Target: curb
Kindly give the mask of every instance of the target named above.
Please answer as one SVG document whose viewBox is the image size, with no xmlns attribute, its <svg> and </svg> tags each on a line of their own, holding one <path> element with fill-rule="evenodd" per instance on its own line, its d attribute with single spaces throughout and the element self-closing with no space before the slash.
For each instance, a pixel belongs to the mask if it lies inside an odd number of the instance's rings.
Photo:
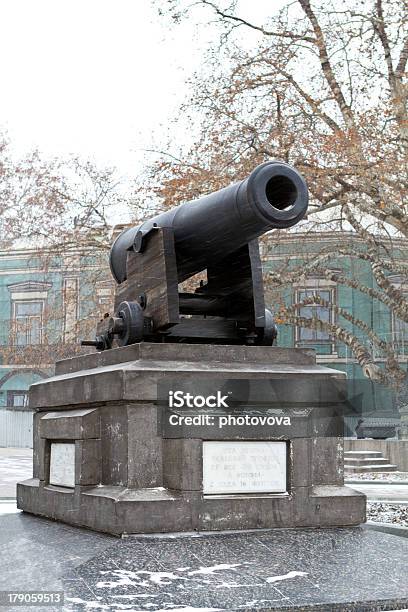
<svg viewBox="0 0 408 612">
<path fill-rule="evenodd" d="M 392 505 L 407 506 L 408 504 L 408 500 L 394 499 L 371 498 L 367 498 L 367 503 L 379 503 Z"/>
<path fill-rule="evenodd" d="M 360 479 L 362 480 L 345 480 L 345 484 L 354 484 L 354 485 L 358 484 L 362 485 L 363 484 L 375 485 L 379 486 L 388 485 L 408 485 L 408 480 L 396 480 L 388 481 L 390 480 L 385 481 L 379 480 L 364 480 Z"/>
<path fill-rule="evenodd" d="M 408 537 L 408 527 L 401 526 L 395 525 L 391 523 L 383 523 L 371 521 L 367 521 L 366 523 L 361 526 L 365 529 L 368 529 L 402 537 Z"/>
</svg>

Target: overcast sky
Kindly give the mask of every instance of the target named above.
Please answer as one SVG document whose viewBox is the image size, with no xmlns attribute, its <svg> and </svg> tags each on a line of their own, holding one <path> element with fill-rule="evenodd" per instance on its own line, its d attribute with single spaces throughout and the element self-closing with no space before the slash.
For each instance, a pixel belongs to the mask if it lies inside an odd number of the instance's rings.
<svg viewBox="0 0 408 612">
<path fill-rule="evenodd" d="M 187 92 L 185 81 L 200 66 L 209 43 L 216 35 L 215 27 L 196 27 L 194 21 L 206 22 L 212 11 L 196 11 L 193 19 L 172 27 L 169 17 L 160 17 L 151 0 L 0 0 L 0 55 L 1 59 L 0 129 L 6 129 L 18 153 L 35 146 L 48 155 L 63 155 L 71 153 L 93 158 L 100 163 L 117 165 L 122 172 L 134 174 L 145 155 L 141 150 L 159 143 Z M 282 0 L 239 0 L 239 14 L 258 21 L 282 4 Z M 184 124 L 175 138 L 180 140 L 188 130 Z"/>
<path fill-rule="evenodd" d="M 186 93 L 185 80 L 199 65 L 209 32 L 203 31 L 199 35 L 189 22 L 170 29 L 168 19 L 159 17 L 150 0 L 0 0 L 0 47 L 1 65 L 0 128 L 7 130 L 18 152 L 36 146 L 48 155 L 74 153 L 94 157 L 101 163 L 113 163 L 127 173 L 138 165 L 143 154 L 139 149 L 151 146 L 153 133 L 157 135 L 164 131 Z"/>
</svg>

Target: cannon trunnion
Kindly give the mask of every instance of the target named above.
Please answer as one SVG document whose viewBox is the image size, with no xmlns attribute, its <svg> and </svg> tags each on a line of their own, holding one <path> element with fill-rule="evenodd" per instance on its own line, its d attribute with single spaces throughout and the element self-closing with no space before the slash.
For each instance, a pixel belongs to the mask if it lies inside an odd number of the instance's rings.
<svg viewBox="0 0 408 612">
<path fill-rule="evenodd" d="M 308 192 L 304 179 L 294 168 L 286 164 L 272 161 L 260 165 L 244 180 L 192 202 L 185 203 L 121 233 L 112 246 L 110 257 L 111 271 L 118 284 L 116 292 L 114 316 L 108 316 L 100 323 L 95 341 L 83 343 L 95 345 L 98 350 L 110 348 L 115 344 L 123 346 L 142 341 L 272 345 L 277 333 L 270 310 L 265 309 L 261 263 L 257 238 L 271 229 L 291 227 L 300 221 L 307 212 Z M 185 289 L 185 281 L 194 284 L 197 273 L 203 273 L 191 292 Z"/>
</svg>

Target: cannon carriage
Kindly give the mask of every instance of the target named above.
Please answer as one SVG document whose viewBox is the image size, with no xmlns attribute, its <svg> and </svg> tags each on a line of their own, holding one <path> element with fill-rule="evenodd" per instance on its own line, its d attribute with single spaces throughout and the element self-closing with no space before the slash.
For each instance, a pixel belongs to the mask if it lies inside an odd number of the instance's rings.
<svg viewBox="0 0 408 612">
<path fill-rule="evenodd" d="M 306 215 L 308 200 L 308 190 L 304 180 L 297 170 L 285 163 L 271 161 L 262 164 L 253 170 L 246 179 L 192 202 L 187 202 L 147 220 L 139 226 L 128 228 L 118 236 L 111 249 L 110 260 L 111 271 L 117 283 L 114 316 L 108 316 L 100 323 L 95 341 L 83 343 L 93 345 L 99 350 L 132 344 L 140 341 L 272 345 L 276 335 L 276 329 L 271 312 L 265 308 L 261 262 L 259 250 L 258 238 L 271 229 L 292 227 Z M 206 270 L 206 281 L 201 280 L 192 292 L 180 291 L 180 284 Z"/>
</svg>

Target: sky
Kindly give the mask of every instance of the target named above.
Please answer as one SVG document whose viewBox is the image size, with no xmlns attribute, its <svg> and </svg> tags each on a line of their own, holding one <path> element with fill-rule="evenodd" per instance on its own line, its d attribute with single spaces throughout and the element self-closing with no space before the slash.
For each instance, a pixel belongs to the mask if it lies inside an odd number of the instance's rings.
<svg viewBox="0 0 408 612">
<path fill-rule="evenodd" d="M 172 28 L 168 18 L 160 17 L 151 0 L 1 0 L 0 5 L 0 44 L 1 64 L 0 129 L 7 130 L 17 154 L 35 146 L 48 156 L 73 153 L 92 158 L 101 164 L 116 165 L 126 174 L 135 171 L 145 156 L 144 150 L 159 141 L 187 92 L 185 81 L 200 65 L 207 42 L 208 31 L 194 28 L 188 21 Z"/>
<path fill-rule="evenodd" d="M 207 23 L 213 16 L 211 9 L 196 9 L 189 18 L 174 26 L 169 16 L 160 16 L 156 7 L 167 4 L 166 0 L 45 0 L 0 0 L 0 50 L 1 64 L 0 131 L 7 131 L 17 155 L 35 147 L 49 157 L 76 154 L 94 160 L 100 165 L 114 165 L 125 175 L 134 176 L 152 156 L 144 150 L 158 147 L 167 141 L 168 129 L 174 142 L 191 142 L 191 131 L 181 115 L 175 124 L 171 120 L 178 116 L 178 109 L 189 93 L 186 81 L 196 71 L 200 71 L 208 46 L 219 38 L 216 27 Z M 239 14 L 253 21 L 261 21 L 285 0 L 238 0 Z M 242 44 L 252 45 L 251 36 L 257 36 L 246 29 Z"/>
</svg>

